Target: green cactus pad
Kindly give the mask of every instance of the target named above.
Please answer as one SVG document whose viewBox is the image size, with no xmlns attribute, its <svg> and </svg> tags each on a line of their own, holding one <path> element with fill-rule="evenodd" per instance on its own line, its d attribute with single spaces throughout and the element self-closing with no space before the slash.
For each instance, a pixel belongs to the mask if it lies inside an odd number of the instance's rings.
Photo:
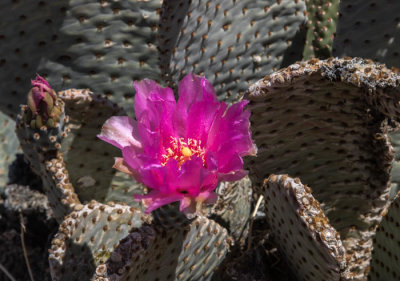
<svg viewBox="0 0 400 281">
<path fill-rule="evenodd" d="M 15 154 L 20 152 L 19 144 L 18 139 L 15 133 L 15 121 L 13 120 L 3 113 L 0 112 L 0 193 L 8 182 L 8 176 L 9 166 L 15 159 Z"/>
<path fill-rule="evenodd" d="M 379 226 L 376 232 L 376 236 L 374 240 L 370 272 L 368 280 L 372 281 L 387 280 L 398 280 L 400 277 L 399 261 L 400 257 L 400 234 L 399 230 L 400 222 L 400 193 L 398 195 L 388 208 L 387 212 L 384 213 L 384 217 Z"/>
<path fill-rule="evenodd" d="M 76 205 L 80 203 L 79 199 L 75 192 L 74 188 L 70 182 L 68 172 L 65 166 L 64 160 L 60 152 L 57 157 L 45 162 L 45 165 L 41 165 L 40 168 L 41 169 L 39 175 L 41 176 L 44 190 L 48 198 L 50 207 L 52 208 L 55 217 L 58 222 L 61 222 L 67 214 L 71 212 Z"/>
<path fill-rule="evenodd" d="M 396 132 L 389 134 L 391 141 L 391 143 L 395 151 L 395 161 L 393 162 L 393 166 L 391 174 L 392 175 L 391 179 L 392 183 L 392 186 L 390 194 L 390 199 L 393 199 L 394 197 L 400 189 L 400 131 L 396 131 Z"/>
<path fill-rule="evenodd" d="M 57 55 L 61 49 L 58 44 L 60 37 L 60 28 L 68 6 L 68 0 L 52 1 L 33 0 L 31 1 L 1 1 L 0 5 L 1 17 L 4 19 L 0 25 L 0 43 L 2 47 L 2 51 L 0 55 L 0 89 L 1 93 L 0 98 L 0 110 L 10 116 L 14 119 L 18 113 L 20 104 L 26 103 L 26 97 L 31 86 L 30 81 L 36 74 L 39 63 L 46 55 L 51 54 Z"/>
<path fill-rule="evenodd" d="M 21 112 L 17 115 L 16 126 L 16 133 L 20 142 L 23 151 L 33 170 L 36 174 L 40 175 L 43 164 L 46 161 L 57 157 L 58 150 L 61 148 L 61 141 L 68 135 L 69 129 L 65 126 L 69 119 L 64 113 L 64 101 L 58 100 L 57 102 L 62 110 L 62 114 L 60 118 L 59 123 L 54 126 L 56 127 L 48 127 L 44 125 L 39 128 L 32 128 L 30 124 L 29 113 L 29 108 L 25 105 L 21 106 Z"/>
<path fill-rule="evenodd" d="M 45 1 L 33 0 L 28 2 L 4 1 L 0 4 L 2 16 L 8 23 L 0 25 L 0 41 L 3 47 L 0 56 L 0 77 L 1 83 L 0 110 L 14 117 L 18 111 L 18 105 L 25 102 L 30 80 L 37 72 L 46 77 L 54 88 L 90 88 L 97 93 L 107 95 L 110 99 L 131 110 L 130 102 L 124 102 L 134 96 L 133 81 L 148 78 L 159 80 L 160 71 L 158 65 L 157 44 L 158 14 L 161 4 L 159 0 L 143 1 L 131 0 L 121 1 L 75 0 Z"/>
<path fill-rule="evenodd" d="M 80 204 L 79 200 L 69 179 L 69 175 L 65 167 L 63 156 L 59 151 L 61 147 L 61 141 L 67 136 L 69 129 L 66 125 L 69 119 L 63 111 L 59 123 L 53 128 L 49 128 L 44 125 L 40 129 L 32 128 L 27 122 L 27 115 L 29 110 L 27 106 L 22 106 L 20 115 L 18 113 L 16 124 L 16 132 L 25 155 L 33 171 L 42 178 L 44 190 L 48 198 L 50 206 L 54 213 L 54 217 L 61 222 L 65 215 L 71 211 L 75 204 Z M 64 102 L 57 100 L 61 108 L 64 109 Z"/>
<path fill-rule="evenodd" d="M 300 26 L 306 22 L 304 1 L 285 0 L 279 1 L 274 0 L 260 1 L 249 0 L 233 1 L 208 1 L 192 0 L 189 5 L 184 1 L 164 1 L 161 17 L 161 25 L 165 21 L 170 23 L 160 29 L 160 46 L 165 46 L 161 51 L 161 60 L 163 64 L 163 73 L 167 80 L 176 83 L 186 74 L 190 72 L 203 75 L 214 85 L 220 99 L 234 101 L 248 88 L 249 84 L 257 79 L 260 72 L 269 73 L 280 68 L 283 60 L 292 63 L 301 58 L 303 48 L 296 48 L 293 55 L 289 49 L 296 35 L 300 30 Z"/>
<path fill-rule="evenodd" d="M 55 52 L 47 55 L 38 68 L 39 73 L 46 74 L 49 81 L 54 87 L 63 88 L 89 88 L 96 93 L 108 96 L 114 102 L 124 107 L 132 113 L 133 81 L 146 78 L 159 80 L 159 73 L 156 37 L 159 17 L 156 11 L 161 8 L 161 2 L 156 0 L 146 1 L 139 1 L 133 0 L 113 2 L 93 0 L 71 0 L 61 26 L 58 32 L 58 39 L 57 46 L 61 47 Z"/>
<path fill-rule="evenodd" d="M 302 182 L 313 187 L 313 194 L 317 200 L 323 204 L 323 209 L 331 224 L 340 232 L 347 251 L 357 260 L 354 271 L 362 275 L 368 267 L 369 255 L 364 248 L 356 245 L 371 243 L 375 228 L 381 219 L 380 212 L 385 208 L 390 187 L 390 172 L 394 154 L 386 134 L 396 126 L 391 120 L 399 120 L 400 110 L 398 103 L 400 99 L 400 92 L 398 88 L 400 77 L 382 65 L 356 58 L 354 59 L 329 59 L 325 61 L 313 60 L 292 65 L 252 85 L 246 98 L 250 100 L 252 130 L 258 149 L 257 157 L 249 160 L 250 176 L 256 188 L 262 184 L 263 178 L 272 173 L 287 173 L 301 178 Z"/>
<path fill-rule="evenodd" d="M 229 248 L 229 238 L 226 230 L 211 220 L 200 216 L 193 220 L 190 224 L 185 227 L 166 230 L 155 225 L 152 229 L 133 229 L 130 235 L 120 242 L 120 246 L 112 253 L 110 258 L 105 265 L 100 265 L 96 271 L 97 276 L 95 280 L 118 280 L 122 281 L 145 280 L 163 280 L 167 281 L 174 280 L 184 281 L 193 280 L 211 280 L 214 271 L 223 260 Z"/>
<path fill-rule="evenodd" d="M 332 54 L 332 43 L 334 34 L 336 30 L 336 26 L 339 4 L 339 0 L 306 0 L 307 10 L 308 13 L 307 34 L 306 46 L 304 50 L 303 56 L 306 60 L 315 57 L 324 59 L 330 57 Z"/>
<path fill-rule="evenodd" d="M 128 235 L 131 228 L 140 228 L 143 223 L 149 223 L 149 217 L 142 214 L 140 210 L 127 206 L 116 204 L 106 205 L 93 201 L 86 205 L 75 205 L 75 211 L 68 215 L 61 224 L 58 232 L 53 239 L 49 257 L 51 274 L 53 281 L 60 281 L 89 280 L 94 273 L 96 266 L 105 262 L 111 255 L 114 249 L 118 247 L 119 241 Z"/>
<path fill-rule="evenodd" d="M 347 277 L 345 250 L 340 239 L 339 233 L 329 224 L 329 220 L 324 214 L 319 203 L 311 194 L 311 189 L 303 185 L 298 178 L 293 179 L 285 175 L 271 175 L 261 188 L 265 199 L 265 211 L 272 233 L 287 261 L 299 280 L 315 281 L 324 280 L 340 280 Z"/>
<path fill-rule="evenodd" d="M 130 179 L 118 174 L 113 183 L 113 178 L 116 172 L 112 167 L 114 163 L 114 157 L 120 156 L 120 151 L 109 144 L 97 138 L 101 131 L 102 126 L 109 117 L 119 115 L 126 115 L 126 113 L 117 106 L 106 99 L 97 96 L 88 90 L 84 90 L 70 89 L 59 93 L 60 98 L 65 102 L 65 110 L 69 118 L 68 128 L 70 129 L 69 136 L 62 144 L 62 150 L 65 157 L 66 165 L 71 178 L 71 182 L 75 188 L 77 194 L 81 201 L 89 201 L 93 199 L 104 203 L 109 201 L 124 202 L 132 205 L 137 203 L 133 198 L 133 194 L 138 193 L 142 193 L 143 186 Z"/>
<path fill-rule="evenodd" d="M 248 223 L 250 215 L 252 200 L 252 193 L 250 178 L 246 177 L 238 181 L 232 182 L 221 182 L 218 186 L 215 191 L 218 196 L 218 199 L 216 203 L 212 205 L 202 205 L 202 215 L 217 222 L 222 226 L 225 227 L 236 243 L 243 246 L 247 237 L 248 231 Z M 179 203 L 177 202 L 171 204 L 165 205 L 153 211 L 154 222 L 168 231 L 170 229 L 187 226 L 192 220 L 194 215 L 186 215 L 179 210 Z"/>
<path fill-rule="evenodd" d="M 337 25 L 336 37 L 333 42 L 333 56 L 356 56 L 370 59 L 384 63 L 389 67 L 400 67 L 400 53 L 398 43 L 400 39 L 400 29 L 398 28 L 400 21 L 398 10 L 400 10 L 400 2 L 395 0 L 389 0 L 384 2 L 371 0 L 341 0 L 339 10 L 339 19 Z"/>
<path fill-rule="evenodd" d="M 229 233 L 240 245 L 244 245 L 248 232 L 248 223 L 249 221 L 252 203 L 252 186 L 249 178 L 245 177 L 244 179 L 234 182 L 222 182 L 215 191 L 218 195 L 218 200 L 211 210 L 211 217 L 216 221 L 227 229 Z"/>
<path fill-rule="evenodd" d="M 400 29 L 398 28 L 400 21 L 398 14 L 400 7 L 400 2 L 392 0 L 382 3 L 378 1 L 368 0 L 358 0 L 354 1 L 348 0 L 342 0 L 340 6 L 340 13 L 336 35 L 333 44 L 333 54 L 336 56 L 357 56 L 372 59 L 384 63 L 389 67 L 400 68 L 400 53 L 398 43 L 400 39 Z M 392 195 L 394 196 L 399 189 L 400 183 L 400 166 L 399 162 L 400 158 L 400 147 L 398 141 L 400 138 L 400 132 L 391 134 L 392 144 L 396 151 L 396 161 L 393 165 L 392 180 L 394 183 Z"/>
</svg>

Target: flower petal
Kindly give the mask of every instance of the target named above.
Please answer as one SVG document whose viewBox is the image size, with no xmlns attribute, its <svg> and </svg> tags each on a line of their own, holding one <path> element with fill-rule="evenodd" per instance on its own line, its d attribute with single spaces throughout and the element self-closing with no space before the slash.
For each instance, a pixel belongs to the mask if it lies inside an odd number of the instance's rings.
<svg viewBox="0 0 400 281">
<path fill-rule="evenodd" d="M 209 133 L 207 143 L 207 149 L 216 153 L 219 168 L 222 166 L 237 154 L 242 156 L 256 153 L 256 148 L 251 138 L 250 125 L 249 119 L 250 113 L 248 110 L 243 110 L 248 101 L 242 101 L 231 106 L 224 112 L 219 110 Z"/>
<path fill-rule="evenodd" d="M 198 76 L 191 74 L 189 74 L 183 78 L 179 84 L 179 98 L 176 111 L 174 118 L 174 126 L 180 137 L 195 138 L 205 141 L 206 139 L 205 135 L 206 135 L 211 125 L 219 105 L 215 92 L 211 84 L 203 77 Z"/>
<path fill-rule="evenodd" d="M 137 120 L 147 127 L 149 130 L 154 131 L 161 130 L 170 134 L 172 133 L 172 125 L 171 118 L 175 111 L 176 103 L 173 92 L 169 87 L 164 88 L 160 86 L 154 81 L 146 79 L 144 80 L 135 82 L 134 85 L 136 90 L 134 110 Z"/>
<path fill-rule="evenodd" d="M 123 159 L 124 158 L 119 157 L 115 157 L 115 162 L 113 168 L 114 168 L 120 171 L 129 175 L 132 175 L 132 171 L 129 168 L 125 163 Z"/>
<path fill-rule="evenodd" d="M 103 126 L 101 132 L 97 137 L 121 149 L 124 147 L 129 146 L 138 149 L 142 148 L 142 144 L 138 138 L 137 133 L 137 123 L 132 119 L 126 116 L 113 116 L 106 121 Z"/>
<path fill-rule="evenodd" d="M 147 208 L 145 211 L 146 214 L 148 214 L 154 210 L 164 205 L 181 200 L 183 196 L 179 194 L 171 196 L 167 194 L 164 194 L 158 191 L 153 191 L 146 195 L 140 195 L 134 194 L 134 198 L 138 200 L 143 200 Z"/>
</svg>

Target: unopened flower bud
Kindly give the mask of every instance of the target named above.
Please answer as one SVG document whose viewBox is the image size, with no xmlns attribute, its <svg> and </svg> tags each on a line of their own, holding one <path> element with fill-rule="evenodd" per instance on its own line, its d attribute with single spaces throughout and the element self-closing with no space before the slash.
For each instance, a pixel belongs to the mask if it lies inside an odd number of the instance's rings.
<svg viewBox="0 0 400 281">
<path fill-rule="evenodd" d="M 38 74 L 35 79 L 31 81 L 32 87 L 28 95 L 28 106 L 30 110 L 29 116 L 31 116 L 29 121 L 31 125 L 35 128 L 39 128 L 44 125 L 55 124 L 58 120 L 61 114 L 61 110 L 57 106 L 57 96 L 54 90 L 52 89 L 47 81 Z M 54 121 L 48 122 L 51 118 Z"/>
</svg>

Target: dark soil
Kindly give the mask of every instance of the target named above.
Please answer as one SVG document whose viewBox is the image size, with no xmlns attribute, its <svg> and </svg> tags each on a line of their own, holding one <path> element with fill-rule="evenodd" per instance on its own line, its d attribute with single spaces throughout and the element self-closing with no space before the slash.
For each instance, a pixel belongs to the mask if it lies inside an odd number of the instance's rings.
<svg viewBox="0 0 400 281">
<path fill-rule="evenodd" d="M 26 281 L 30 279 L 21 243 L 21 217 L 25 228 L 24 240 L 29 261 L 34 277 L 35 281 L 51 281 L 48 262 L 48 250 L 52 236 L 57 231 L 58 225 L 55 220 L 51 215 L 51 211 L 48 205 L 46 197 L 41 192 L 41 181 L 30 170 L 28 166 L 24 162 L 22 156 L 18 156 L 16 161 L 10 166 L 10 184 L 6 187 L 1 187 L 2 192 L 0 199 L 0 264 L 14 277 L 16 281 Z M 3 271 L 0 270 L 0 281 L 10 281 Z"/>
</svg>

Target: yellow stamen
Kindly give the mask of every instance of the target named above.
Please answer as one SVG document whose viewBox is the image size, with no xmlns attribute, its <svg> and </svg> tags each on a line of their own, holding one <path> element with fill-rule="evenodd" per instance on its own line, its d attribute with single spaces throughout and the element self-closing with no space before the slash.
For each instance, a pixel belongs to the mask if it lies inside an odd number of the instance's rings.
<svg viewBox="0 0 400 281">
<path fill-rule="evenodd" d="M 170 145 L 165 150 L 165 152 L 162 156 L 161 165 L 165 166 L 169 159 L 175 159 L 178 163 L 179 169 L 185 161 L 190 160 L 192 156 L 196 156 L 202 159 L 204 166 L 205 160 L 204 161 L 205 149 L 201 146 L 201 141 L 199 140 L 188 138 L 189 139 L 171 137 Z"/>
<path fill-rule="evenodd" d="M 192 156 L 193 153 L 192 153 L 191 149 L 187 147 L 183 147 L 181 150 L 182 155 L 186 157 L 188 157 Z"/>
</svg>

